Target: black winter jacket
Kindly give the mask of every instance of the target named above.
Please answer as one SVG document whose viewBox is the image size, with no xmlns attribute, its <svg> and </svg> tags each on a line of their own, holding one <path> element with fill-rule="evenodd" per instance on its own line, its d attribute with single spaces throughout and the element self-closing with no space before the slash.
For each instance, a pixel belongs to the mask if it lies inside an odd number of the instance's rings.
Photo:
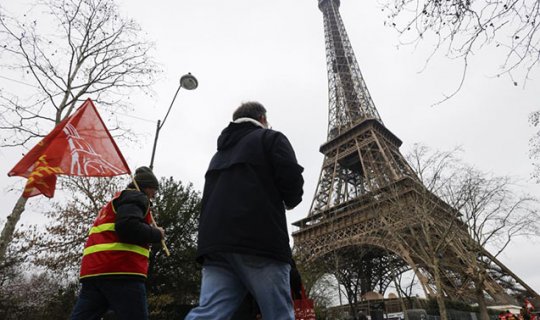
<svg viewBox="0 0 540 320">
<path fill-rule="evenodd" d="M 211 161 L 205 179 L 199 228 L 197 259 L 201 263 L 205 255 L 217 252 L 227 252 L 263 256 L 290 263 L 291 253 L 285 213 L 286 207 L 291 209 L 301 202 L 303 191 L 302 167 L 298 164 L 292 147 L 287 138 L 281 133 L 270 129 L 264 129 L 249 122 L 233 123 L 223 130 L 218 140 L 218 150 Z"/>
<path fill-rule="evenodd" d="M 122 191 L 121 195 L 113 201 L 113 206 L 116 211 L 115 229 L 121 241 L 141 245 L 146 245 L 150 243 L 159 243 L 161 239 L 161 232 L 156 228 L 145 223 L 144 220 L 145 215 L 150 205 L 150 202 L 147 196 L 141 191 L 131 189 L 127 189 Z"/>
</svg>

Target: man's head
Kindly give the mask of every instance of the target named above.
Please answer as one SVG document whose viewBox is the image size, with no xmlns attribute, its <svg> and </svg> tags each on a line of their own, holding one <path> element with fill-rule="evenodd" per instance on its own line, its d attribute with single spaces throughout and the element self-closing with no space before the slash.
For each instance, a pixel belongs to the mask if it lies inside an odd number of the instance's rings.
<svg viewBox="0 0 540 320">
<path fill-rule="evenodd" d="M 258 102 L 252 102 L 247 102 L 243 103 L 234 111 L 233 116 L 233 121 L 234 121 L 240 118 L 250 118 L 258 121 L 266 127 L 268 127 L 268 124 L 266 116 L 266 110 L 262 104 Z"/>
<path fill-rule="evenodd" d="M 151 169 L 145 166 L 143 166 L 136 169 L 135 173 L 134 178 L 141 191 L 143 191 L 149 198 L 153 198 L 156 192 L 159 188 L 159 184 L 158 180 L 153 173 Z"/>
</svg>

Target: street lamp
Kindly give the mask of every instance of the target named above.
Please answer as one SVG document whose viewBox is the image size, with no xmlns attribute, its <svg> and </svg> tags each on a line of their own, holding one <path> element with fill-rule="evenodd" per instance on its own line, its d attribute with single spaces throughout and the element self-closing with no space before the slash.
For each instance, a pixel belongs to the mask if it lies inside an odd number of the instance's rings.
<svg viewBox="0 0 540 320">
<path fill-rule="evenodd" d="M 180 77 L 179 86 L 176 92 L 170 105 L 163 121 L 158 120 L 157 123 L 155 136 L 152 153 L 150 165 L 149 164 L 150 169 L 153 169 L 153 166 L 155 154 L 159 133 L 165 122 L 168 116 L 180 89 L 183 88 L 189 90 L 195 90 L 198 86 L 198 82 L 196 78 L 190 73 L 187 74 Z"/>
</svg>

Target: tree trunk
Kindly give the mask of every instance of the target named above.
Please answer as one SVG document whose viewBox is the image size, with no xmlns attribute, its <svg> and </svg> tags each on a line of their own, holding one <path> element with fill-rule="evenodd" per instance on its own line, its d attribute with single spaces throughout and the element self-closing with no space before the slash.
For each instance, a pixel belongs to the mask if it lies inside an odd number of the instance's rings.
<svg viewBox="0 0 540 320">
<path fill-rule="evenodd" d="M 437 289 L 436 298 L 439 309 L 440 316 L 440 320 L 447 320 L 447 313 L 444 299 L 444 295 L 443 288 L 441 280 L 440 275 L 439 259 L 435 257 L 434 259 L 433 257 L 433 264 L 434 266 L 433 271 L 435 280 L 435 284 Z"/>
<path fill-rule="evenodd" d="M 477 293 L 478 304 L 480 313 L 480 320 L 489 320 L 490 318 L 488 313 L 487 306 L 485 300 L 484 293 L 483 295 L 483 290 L 479 290 Z"/>
<path fill-rule="evenodd" d="M 475 293 L 479 311 L 480 315 L 480 320 L 489 320 L 489 316 L 485 299 L 484 290 L 484 283 L 486 272 L 479 263 L 476 257 L 480 255 L 476 250 L 471 253 L 471 266 L 473 274 L 473 280 L 475 288 Z"/>
<path fill-rule="evenodd" d="M 394 283 L 398 296 L 402 310 L 404 316 L 404 320 L 409 320 L 408 314 L 407 313 L 407 309 L 408 309 L 402 297 L 400 287 L 399 289 L 397 281 L 394 275 Z"/>
<path fill-rule="evenodd" d="M 349 298 L 349 303 L 352 319 L 358 319 L 358 314 L 356 302 Z"/>
<path fill-rule="evenodd" d="M 7 248 L 13 237 L 16 225 L 20 219 L 21 215 L 25 208 L 25 205 L 28 199 L 21 195 L 16 204 L 10 216 L 8 216 L 1 234 L 0 239 L 0 265 L 5 262 L 5 256 Z"/>
<path fill-rule="evenodd" d="M 476 294 L 477 298 L 478 306 L 480 314 L 480 320 L 489 320 L 489 316 L 485 299 L 483 287 L 483 277 L 482 272 L 480 269 L 476 280 L 475 287 Z"/>
</svg>

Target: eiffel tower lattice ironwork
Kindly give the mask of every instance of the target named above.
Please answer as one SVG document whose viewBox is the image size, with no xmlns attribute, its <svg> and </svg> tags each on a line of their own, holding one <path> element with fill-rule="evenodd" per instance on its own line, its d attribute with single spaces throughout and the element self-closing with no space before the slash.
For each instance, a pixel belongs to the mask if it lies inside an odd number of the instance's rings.
<svg viewBox="0 0 540 320">
<path fill-rule="evenodd" d="M 415 273 L 427 295 L 434 295 L 442 290 L 447 297 L 459 300 L 475 300 L 475 281 L 482 284 L 482 290 L 496 301 L 506 303 L 514 301 L 512 296 L 517 294 L 538 297 L 537 293 L 473 240 L 468 233 L 464 224 L 459 220 L 457 211 L 426 189 L 399 151 L 401 140 L 385 127 L 375 107 L 361 73 L 339 12 L 340 0 L 318 0 L 319 9 L 323 12 L 329 89 L 329 120 L 327 140 L 320 148 L 324 158 L 318 183 L 308 217 L 293 223 L 299 229 L 293 233 L 295 249 L 303 260 L 310 261 L 337 257 L 341 254 L 350 254 L 350 248 L 364 248 L 358 267 L 361 272 L 361 294 L 371 291 L 384 292 L 397 273 L 411 268 Z M 430 252 L 430 240 L 440 240 L 444 234 L 446 245 Z M 428 207 L 429 215 L 418 216 L 420 208 L 425 212 Z"/>
</svg>

